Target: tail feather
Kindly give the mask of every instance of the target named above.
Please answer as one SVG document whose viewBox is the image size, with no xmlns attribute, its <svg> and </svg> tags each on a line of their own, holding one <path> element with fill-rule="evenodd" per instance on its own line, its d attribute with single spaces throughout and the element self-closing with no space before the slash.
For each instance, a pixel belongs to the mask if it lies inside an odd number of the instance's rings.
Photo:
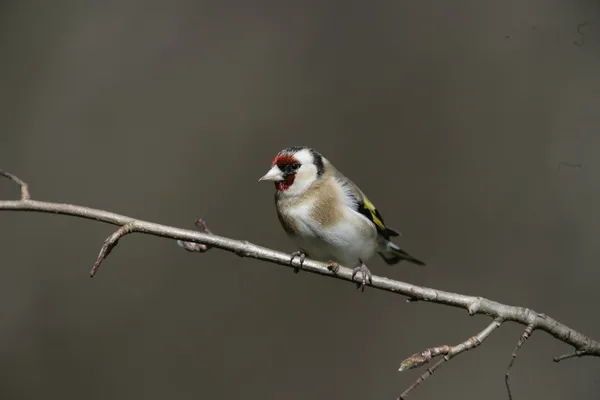
<svg viewBox="0 0 600 400">
<path fill-rule="evenodd" d="M 385 228 L 381 233 L 384 237 L 389 239 L 391 237 L 401 236 L 401 233 L 395 230 L 388 227 L 385 227 Z"/>
<path fill-rule="evenodd" d="M 387 243 L 387 248 L 384 250 L 379 252 L 379 254 L 388 265 L 393 265 L 405 260 L 421 266 L 427 265 L 424 262 L 412 256 L 403 250 L 391 241 Z"/>
</svg>

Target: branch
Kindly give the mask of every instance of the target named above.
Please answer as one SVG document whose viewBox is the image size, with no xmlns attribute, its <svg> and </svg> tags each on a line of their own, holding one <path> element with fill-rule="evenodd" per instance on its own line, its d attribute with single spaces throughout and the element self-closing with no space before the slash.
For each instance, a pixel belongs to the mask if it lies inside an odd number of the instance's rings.
<svg viewBox="0 0 600 400">
<path fill-rule="evenodd" d="M 247 241 L 228 238 L 212 234 L 202 219 L 195 220 L 199 231 L 192 231 L 141 220 L 102 210 L 75 205 L 32 200 L 26 183 L 11 173 L 0 171 L 0 175 L 17 183 L 21 189 L 21 199 L 13 201 L 0 201 L 0 210 L 26 211 L 61 214 L 94 220 L 118 226 L 118 230 L 108 237 L 105 241 L 90 274 L 94 276 L 101 265 L 123 236 L 132 233 L 139 233 L 179 240 L 177 244 L 189 251 L 204 252 L 213 247 L 237 254 L 242 257 L 249 257 L 280 265 L 350 282 L 359 283 L 360 277 L 353 278 L 351 269 L 341 266 L 335 271 L 330 270 L 325 263 L 307 259 L 301 264 L 299 257 L 293 258 L 288 254 L 253 244 Z M 515 350 L 505 378 L 508 386 L 508 376 L 518 349 L 534 330 L 542 330 L 575 349 L 572 353 L 553 358 L 555 362 L 574 357 L 591 356 L 600 357 L 600 343 L 552 318 L 528 308 L 503 304 L 481 297 L 454 293 L 415 285 L 378 276 L 372 276 L 372 282 L 367 285 L 374 288 L 407 296 L 409 301 L 422 301 L 460 308 L 467 310 L 469 315 L 484 314 L 494 319 L 488 327 L 473 337 L 456 346 L 443 346 L 431 348 L 410 357 L 402 363 L 401 371 L 422 366 L 438 355 L 445 355 L 438 363 L 426 371 L 413 385 L 415 387 L 431 375 L 433 371 L 456 355 L 478 346 L 504 322 L 514 322 L 527 327 Z M 414 387 L 410 387 L 401 397 L 406 395 Z"/>
<path fill-rule="evenodd" d="M 447 362 L 457 355 L 472 349 L 481 345 L 486 338 L 490 336 L 493 331 L 500 327 L 503 321 L 499 318 L 497 318 L 478 334 L 455 346 L 451 346 L 445 345 L 427 349 L 420 353 L 415 354 L 403 361 L 398 371 L 403 371 L 417 367 L 426 364 L 434 357 L 441 355 L 445 356 L 431 367 L 426 370 L 412 385 L 401 394 L 398 400 L 402 400 L 406 398 L 410 392 L 432 375 L 434 371 L 446 362 Z"/>
</svg>

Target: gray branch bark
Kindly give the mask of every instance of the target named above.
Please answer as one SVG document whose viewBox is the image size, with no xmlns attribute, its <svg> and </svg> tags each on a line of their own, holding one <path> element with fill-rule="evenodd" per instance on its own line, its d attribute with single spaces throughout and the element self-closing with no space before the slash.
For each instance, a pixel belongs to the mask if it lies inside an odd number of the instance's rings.
<svg viewBox="0 0 600 400">
<path fill-rule="evenodd" d="M 205 251 L 211 248 L 216 248 L 231 252 L 243 257 L 249 257 L 292 268 L 300 268 L 305 271 L 333 278 L 359 283 L 360 277 L 352 278 L 352 269 L 341 266 L 337 272 L 330 271 L 325 263 L 307 259 L 300 265 L 299 258 L 291 259 L 289 254 L 256 245 L 245 240 L 238 240 L 212 234 L 202 222 L 198 223 L 202 231 L 193 231 L 141 220 L 107 211 L 76 205 L 32 200 L 26 183 L 11 173 L 0 171 L 0 175 L 10 179 L 21 186 L 21 199 L 12 201 L 0 201 L 0 210 L 39 212 L 67 215 L 94 220 L 118 226 L 120 228 L 106 239 L 90 275 L 94 276 L 99 266 L 122 237 L 132 233 L 141 233 L 178 240 L 180 245 L 190 251 Z M 378 276 L 372 276 L 372 283 L 366 285 L 374 288 L 407 296 L 409 301 L 423 301 L 465 309 L 470 315 L 483 314 L 491 317 L 494 321 L 483 333 L 480 342 L 504 322 L 510 321 L 526 326 L 528 335 L 537 330 L 544 331 L 574 348 L 573 352 L 553 358 L 557 362 L 571 357 L 593 356 L 600 357 L 600 343 L 564 324 L 546 315 L 528 308 L 504 304 L 478 296 L 467 295 L 419 286 Z M 428 362 L 435 354 L 446 354 L 446 362 L 450 359 L 448 352 L 427 350 L 416 354 L 403 361 L 401 370 L 416 368 Z M 476 346 L 462 345 L 447 348 L 452 357 Z M 425 353 L 432 356 L 423 357 Z"/>
</svg>

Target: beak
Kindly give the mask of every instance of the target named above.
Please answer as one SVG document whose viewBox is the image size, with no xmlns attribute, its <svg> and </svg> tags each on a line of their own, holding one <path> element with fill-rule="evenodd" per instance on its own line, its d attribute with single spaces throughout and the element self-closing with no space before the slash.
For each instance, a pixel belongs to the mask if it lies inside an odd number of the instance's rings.
<svg viewBox="0 0 600 400">
<path fill-rule="evenodd" d="M 259 179 L 259 183 L 261 181 L 275 181 L 273 182 L 281 181 L 284 179 L 282 173 L 282 171 L 277 167 L 279 166 L 275 165 L 262 177 Z"/>
</svg>

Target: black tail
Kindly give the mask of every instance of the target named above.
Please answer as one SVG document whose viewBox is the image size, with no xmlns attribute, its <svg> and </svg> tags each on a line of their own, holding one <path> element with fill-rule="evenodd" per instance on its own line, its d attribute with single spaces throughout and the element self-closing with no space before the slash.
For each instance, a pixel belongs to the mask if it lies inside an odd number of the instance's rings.
<svg viewBox="0 0 600 400">
<path fill-rule="evenodd" d="M 393 265 L 405 260 L 421 266 L 427 265 L 424 262 L 412 256 L 393 243 L 388 241 L 388 248 L 384 251 L 380 251 L 379 254 L 388 265 Z"/>
<path fill-rule="evenodd" d="M 381 231 L 382 236 L 383 236 L 388 239 L 391 237 L 401 236 L 401 233 L 400 233 L 395 230 L 388 227 L 385 227 L 385 229 L 382 233 Z"/>
</svg>

